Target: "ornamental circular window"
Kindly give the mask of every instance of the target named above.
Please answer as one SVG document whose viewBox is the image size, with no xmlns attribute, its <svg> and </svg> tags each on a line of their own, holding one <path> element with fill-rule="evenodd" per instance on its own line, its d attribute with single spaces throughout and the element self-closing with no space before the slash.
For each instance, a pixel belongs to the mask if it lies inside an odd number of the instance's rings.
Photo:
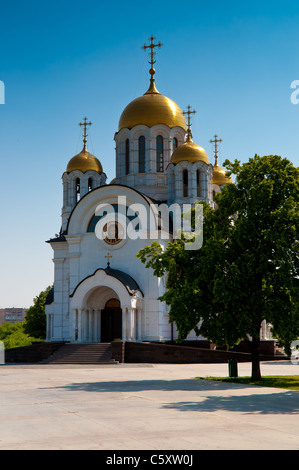
<svg viewBox="0 0 299 470">
<path fill-rule="evenodd" d="M 112 221 L 107 223 L 103 226 L 103 231 L 102 238 L 104 242 L 110 245 L 116 245 L 122 241 L 124 237 L 124 230 L 122 226 L 119 222 Z"/>
</svg>

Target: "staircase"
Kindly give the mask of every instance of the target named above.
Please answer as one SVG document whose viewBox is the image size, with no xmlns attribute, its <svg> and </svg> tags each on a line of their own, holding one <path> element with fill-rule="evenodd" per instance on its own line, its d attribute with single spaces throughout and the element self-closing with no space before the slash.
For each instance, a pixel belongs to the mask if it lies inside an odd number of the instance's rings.
<svg viewBox="0 0 299 470">
<path fill-rule="evenodd" d="M 39 363 L 46 364 L 119 364 L 112 357 L 111 343 L 89 343 L 81 344 L 69 343 L 62 346 L 49 357 Z"/>
</svg>

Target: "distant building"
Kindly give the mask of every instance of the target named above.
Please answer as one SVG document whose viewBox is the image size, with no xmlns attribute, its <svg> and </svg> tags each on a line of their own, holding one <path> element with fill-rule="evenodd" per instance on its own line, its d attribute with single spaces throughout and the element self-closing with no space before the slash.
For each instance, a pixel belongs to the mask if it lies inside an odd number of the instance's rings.
<svg viewBox="0 0 299 470">
<path fill-rule="evenodd" d="M 7 322 L 8 323 L 24 322 L 26 314 L 26 309 L 24 308 L 3 308 L 1 309 L 0 310 L 0 325 Z"/>
</svg>

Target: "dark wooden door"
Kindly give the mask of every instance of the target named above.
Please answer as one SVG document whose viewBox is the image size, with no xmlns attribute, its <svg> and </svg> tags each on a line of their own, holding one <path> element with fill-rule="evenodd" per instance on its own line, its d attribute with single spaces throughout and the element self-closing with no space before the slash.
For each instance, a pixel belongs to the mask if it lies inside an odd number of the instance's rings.
<svg viewBox="0 0 299 470">
<path fill-rule="evenodd" d="M 101 321 L 101 342 L 110 342 L 116 339 L 122 339 L 122 309 L 118 307 L 113 307 L 111 308 L 106 308 L 102 310 Z"/>
</svg>

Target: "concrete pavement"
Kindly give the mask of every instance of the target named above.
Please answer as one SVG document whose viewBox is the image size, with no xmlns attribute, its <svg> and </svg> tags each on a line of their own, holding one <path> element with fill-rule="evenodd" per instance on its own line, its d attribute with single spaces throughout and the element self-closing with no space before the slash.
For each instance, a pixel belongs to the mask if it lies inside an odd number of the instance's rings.
<svg viewBox="0 0 299 470">
<path fill-rule="evenodd" d="M 299 391 L 230 384 L 205 380 L 196 380 L 195 376 L 228 376 L 228 364 L 197 364 L 175 365 L 165 364 L 81 366 L 73 365 L 18 365 L 6 364 L 0 366 L 0 388 L 1 410 L 0 449 L 30 450 L 167 450 L 299 450 Z M 299 365 L 294 365 L 289 361 L 261 363 L 262 375 L 299 375 Z M 250 375 L 251 363 L 239 363 L 238 367 L 239 375 Z"/>
</svg>

